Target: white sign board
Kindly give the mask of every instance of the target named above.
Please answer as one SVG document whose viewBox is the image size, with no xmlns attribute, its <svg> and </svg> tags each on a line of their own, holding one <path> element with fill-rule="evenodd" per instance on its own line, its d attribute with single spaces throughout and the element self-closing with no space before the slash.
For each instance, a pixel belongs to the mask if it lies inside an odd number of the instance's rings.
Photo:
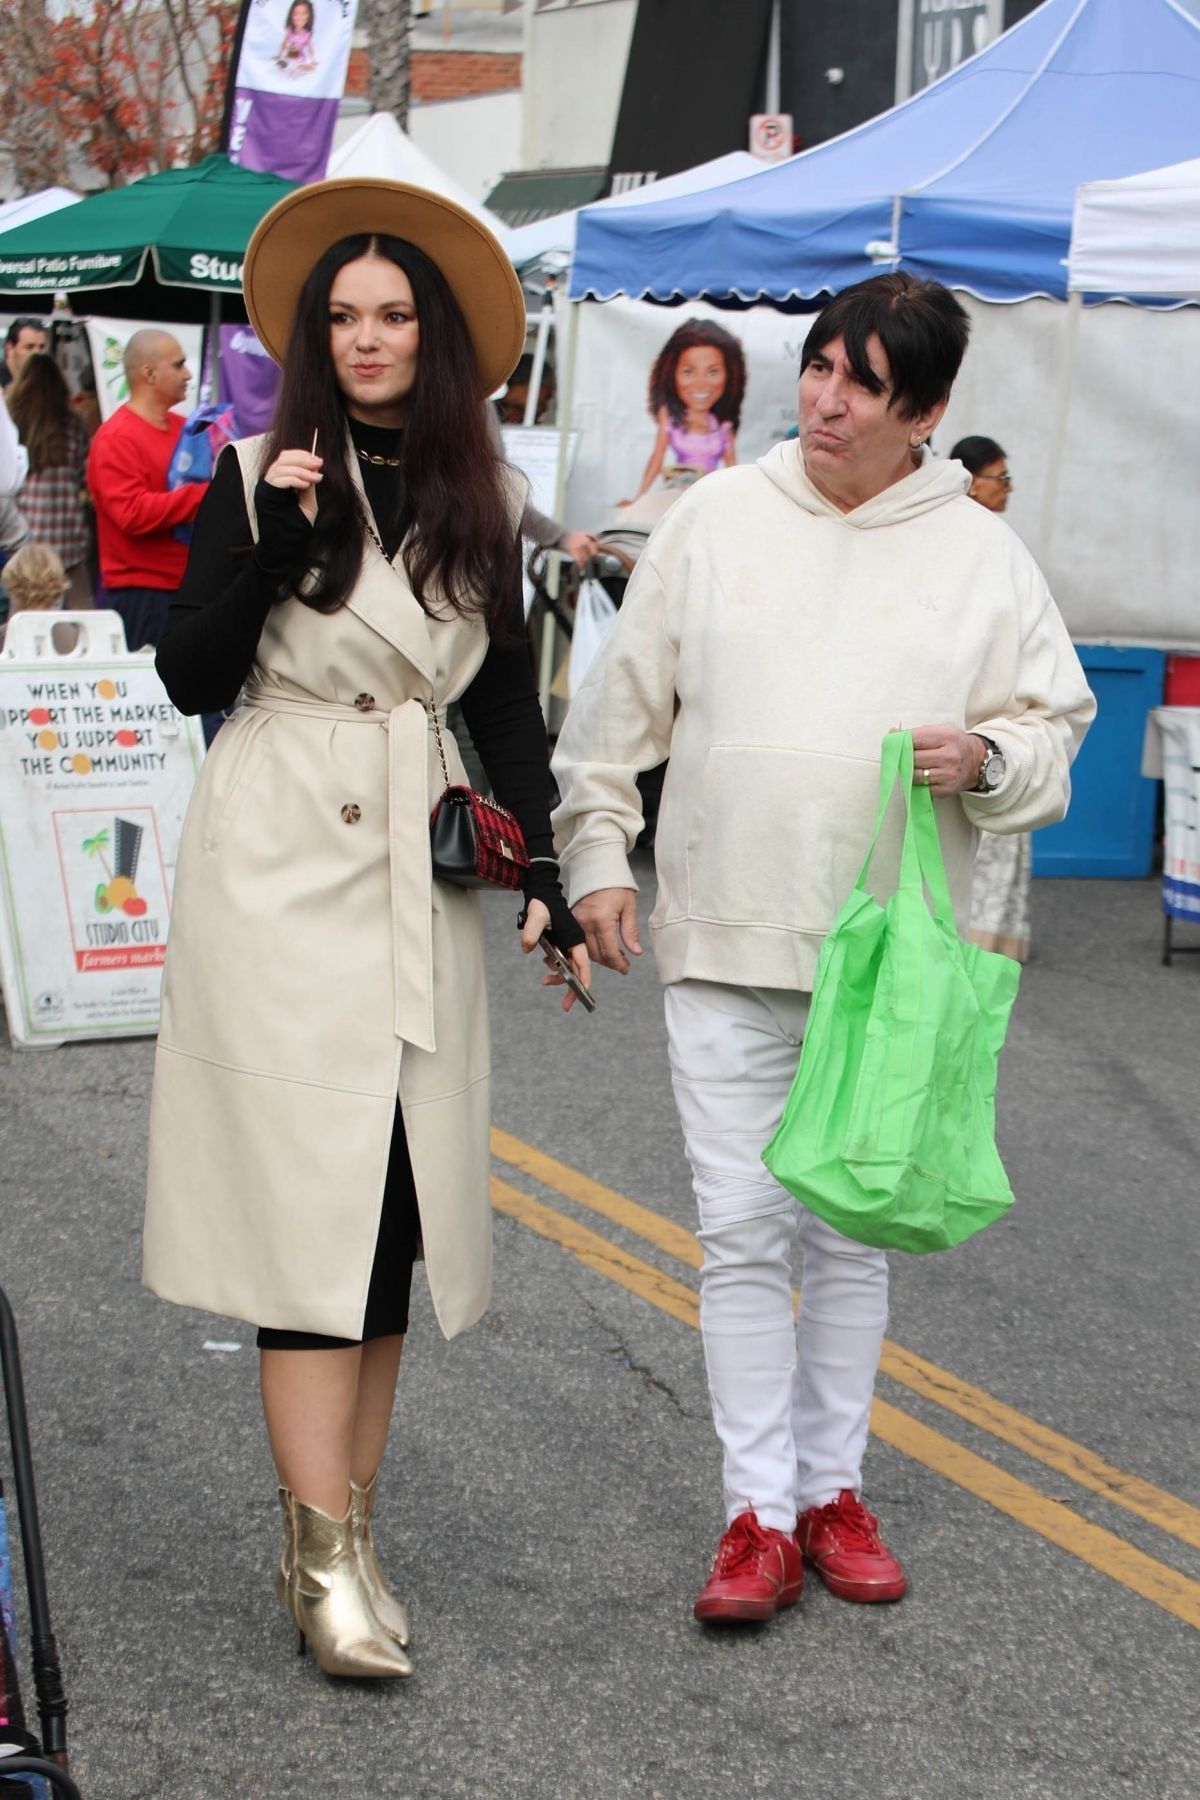
<svg viewBox="0 0 1200 1800">
<path fill-rule="evenodd" d="M 526 476 L 530 484 L 530 500 L 535 509 L 553 518 L 555 512 L 561 438 L 556 426 L 503 426 L 502 431 L 506 461 Z M 578 443 L 578 432 L 568 432 L 567 459 L 568 478 L 574 464 Z"/>
<path fill-rule="evenodd" d="M 1200 707 L 1162 707 L 1150 711 L 1142 773 L 1147 776 L 1162 776 L 1165 788 L 1165 848 L 1163 874 L 1163 912 L 1170 916 L 1200 924 Z"/>
<path fill-rule="evenodd" d="M 558 428 L 547 426 L 503 426 L 502 433 L 506 461 L 524 475 L 530 484 L 530 504 L 550 519 L 555 517 L 561 438 Z M 567 451 L 567 477 L 573 468 L 578 445 L 578 432 L 568 432 Z M 525 612 L 527 617 L 535 594 L 526 575 L 523 579 Z M 526 538 L 522 563 L 527 563 L 530 552 L 535 546 Z"/>
<path fill-rule="evenodd" d="M 68 614 L 17 614 L 10 623 L 0 664 L 0 969 L 10 1034 L 18 1047 L 153 1033 L 158 1029 L 160 990 L 175 864 L 184 815 L 204 749 L 199 721 L 182 717 L 168 699 L 148 654 L 129 655 L 117 616 L 103 611 Z M 67 655 L 56 651 L 51 634 L 76 625 L 80 640 Z"/>
</svg>

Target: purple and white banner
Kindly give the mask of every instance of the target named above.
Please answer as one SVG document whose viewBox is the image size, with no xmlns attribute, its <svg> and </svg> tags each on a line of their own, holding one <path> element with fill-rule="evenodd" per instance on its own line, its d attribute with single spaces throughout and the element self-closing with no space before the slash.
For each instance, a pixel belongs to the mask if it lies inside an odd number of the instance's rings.
<svg viewBox="0 0 1200 1800">
<path fill-rule="evenodd" d="M 239 436 L 255 436 L 267 430 L 273 415 L 278 387 L 279 372 L 249 325 L 221 325 L 220 330 L 220 386 L 222 399 L 233 402 Z"/>
<path fill-rule="evenodd" d="M 254 170 L 268 170 L 301 183 L 325 177 L 340 100 L 343 94 L 358 0 L 246 0 L 228 124 L 227 152 L 231 160 Z"/>
</svg>

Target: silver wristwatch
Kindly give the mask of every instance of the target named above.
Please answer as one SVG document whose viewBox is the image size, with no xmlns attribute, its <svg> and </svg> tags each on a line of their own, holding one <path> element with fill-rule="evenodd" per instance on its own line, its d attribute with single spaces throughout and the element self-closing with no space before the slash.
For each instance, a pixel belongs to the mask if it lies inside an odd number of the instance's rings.
<svg viewBox="0 0 1200 1800">
<path fill-rule="evenodd" d="M 997 790 L 1005 777 L 1006 765 L 1004 756 L 998 745 L 992 740 L 980 733 L 972 733 L 984 744 L 986 753 L 981 765 L 977 782 L 972 792 L 984 795 L 991 794 Z"/>
</svg>

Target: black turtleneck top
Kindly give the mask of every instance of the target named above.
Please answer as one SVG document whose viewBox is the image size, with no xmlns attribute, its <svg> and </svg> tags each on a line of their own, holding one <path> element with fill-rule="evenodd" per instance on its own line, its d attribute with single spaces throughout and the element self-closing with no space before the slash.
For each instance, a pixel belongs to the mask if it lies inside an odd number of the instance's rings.
<svg viewBox="0 0 1200 1800">
<path fill-rule="evenodd" d="M 304 564 L 309 526 L 292 491 L 260 481 L 253 496 L 261 535 L 254 545 L 237 457 L 223 454 L 195 520 L 185 580 L 172 601 L 155 663 L 172 702 L 185 714 L 219 711 L 233 705 L 254 662 L 262 629 L 287 577 Z M 492 640 L 478 674 L 461 697 L 462 712 L 497 800 L 517 816 L 531 857 L 553 857 L 546 734 L 524 637 L 511 642 Z M 364 490 L 386 555 L 394 556 L 409 526 L 411 516 L 398 468 L 360 459 Z M 584 939 L 564 901 L 552 862 L 532 862 L 525 887 L 526 901 L 537 897 L 550 908 L 552 937 L 564 949 Z M 349 420 L 354 447 L 376 456 L 397 456 L 402 433 Z M 497 576 L 512 588 L 514 617 L 520 618 L 520 539 L 516 539 L 510 563 Z"/>
</svg>

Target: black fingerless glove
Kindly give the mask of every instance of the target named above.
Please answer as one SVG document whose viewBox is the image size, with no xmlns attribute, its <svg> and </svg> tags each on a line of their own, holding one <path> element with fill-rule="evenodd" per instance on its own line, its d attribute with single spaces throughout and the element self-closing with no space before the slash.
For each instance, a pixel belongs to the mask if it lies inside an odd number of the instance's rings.
<svg viewBox="0 0 1200 1800">
<path fill-rule="evenodd" d="M 585 934 L 574 918 L 560 884 L 557 865 L 551 862 L 532 862 L 526 873 L 523 889 L 526 906 L 533 900 L 538 900 L 547 907 L 551 919 L 546 932 L 556 947 L 566 955 L 574 946 L 585 942 Z"/>
<path fill-rule="evenodd" d="M 275 486 L 260 478 L 254 492 L 254 506 L 260 534 L 255 549 L 255 563 L 263 575 L 278 581 L 308 566 L 308 545 L 313 527 L 301 509 L 294 490 Z"/>
</svg>

